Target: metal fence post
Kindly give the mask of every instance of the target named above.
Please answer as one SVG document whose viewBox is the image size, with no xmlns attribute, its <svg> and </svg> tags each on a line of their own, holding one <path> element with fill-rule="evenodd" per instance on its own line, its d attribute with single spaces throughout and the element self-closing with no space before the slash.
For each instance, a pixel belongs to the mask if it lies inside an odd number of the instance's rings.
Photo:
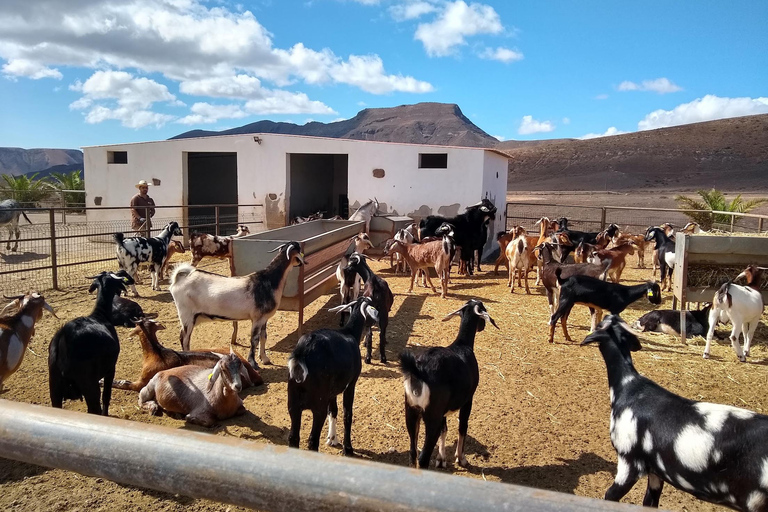
<svg viewBox="0 0 768 512">
<path fill-rule="evenodd" d="M 144 214 L 145 221 L 144 225 L 145 231 L 145 237 L 150 239 L 151 235 L 151 231 L 150 224 L 151 222 L 149 214 L 149 208 L 145 207 L 144 210 Z"/>
<path fill-rule="evenodd" d="M 220 235 L 220 210 L 218 205 L 216 206 L 215 207 L 215 235 L 218 236 Z"/>
<path fill-rule="evenodd" d="M 600 231 L 605 230 L 606 224 L 606 214 L 607 208 L 602 206 L 601 211 L 601 221 Z"/>
<path fill-rule="evenodd" d="M 734 225 L 735 215 L 731 215 L 730 224 L 730 232 L 733 233 L 734 227 Z"/>
<path fill-rule="evenodd" d="M 66 225 L 66 204 L 65 193 L 62 191 L 60 191 L 61 197 L 62 209 L 61 214 L 62 212 L 62 223 Z"/>
<path fill-rule="evenodd" d="M 51 267 L 52 285 L 53 289 L 59 290 L 58 281 L 57 255 L 55 221 L 55 211 L 52 207 L 49 211 L 50 246 L 51 256 Z"/>
<path fill-rule="evenodd" d="M 758 233 L 762 233 L 763 229 L 763 220 L 764 220 L 761 216 L 758 220 Z"/>
</svg>

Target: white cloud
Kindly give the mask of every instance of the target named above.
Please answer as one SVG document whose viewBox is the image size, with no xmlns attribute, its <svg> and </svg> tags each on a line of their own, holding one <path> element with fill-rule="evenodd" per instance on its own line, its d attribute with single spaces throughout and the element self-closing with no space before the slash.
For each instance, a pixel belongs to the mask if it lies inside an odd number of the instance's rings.
<svg viewBox="0 0 768 512">
<path fill-rule="evenodd" d="M 86 123 L 93 124 L 97 124 L 107 120 L 116 120 L 120 121 L 122 125 L 131 128 L 142 128 L 151 125 L 160 127 L 174 119 L 174 116 L 143 110 L 135 110 L 124 107 L 120 107 L 113 109 L 99 105 L 93 108 L 86 114 L 85 119 Z"/>
<path fill-rule="evenodd" d="M 571 118 L 565 117 L 562 119 L 562 123 L 565 125 L 566 125 L 570 124 L 571 120 L 569 119 Z"/>
<path fill-rule="evenodd" d="M 524 55 L 519 51 L 502 47 L 499 47 L 495 49 L 490 48 L 486 48 L 478 54 L 482 59 L 496 60 L 507 63 L 518 61 L 523 59 Z"/>
<path fill-rule="evenodd" d="M 594 97 L 596 98 L 593 99 L 600 100 L 604 100 L 608 98 L 609 96 L 606 94 L 600 94 Z"/>
<path fill-rule="evenodd" d="M 25 59 L 11 59 L 2 67 L 2 72 L 11 78 L 20 77 L 25 77 L 36 80 L 44 78 L 52 78 L 60 80 L 64 77 L 57 69 L 47 67 L 39 62 L 35 62 Z"/>
<path fill-rule="evenodd" d="M 437 6 L 430 2 L 417 0 L 391 6 L 388 10 L 393 19 L 397 21 L 405 21 L 418 18 L 426 14 L 438 11 Z"/>
<path fill-rule="evenodd" d="M 365 5 L 378 5 L 380 2 L 380 0 L 353 0 L 351 1 Z"/>
<path fill-rule="evenodd" d="M 248 100 L 245 105 L 245 109 L 248 113 L 261 115 L 268 114 L 320 114 L 325 115 L 338 113 L 321 102 L 310 100 L 306 94 L 302 93 L 294 93 L 282 90 L 274 90 L 270 95 L 259 99 Z"/>
<path fill-rule="evenodd" d="M 522 117 L 521 123 L 518 129 L 518 133 L 524 135 L 536 133 L 551 132 L 555 129 L 555 125 L 549 121 L 542 121 L 534 120 L 530 114 Z"/>
<path fill-rule="evenodd" d="M 583 140 L 596 138 L 610 136 L 623 134 L 628 132 L 621 131 L 616 128 L 612 126 L 608 128 L 605 132 L 601 134 L 595 133 L 589 133 L 577 138 Z"/>
<path fill-rule="evenodd" d="M 466 37 L 481 34 L 498 34 L 504 30 L 498 14 L 491 6 L 475 3 L 468 5 L 462 0 L 448 2 L 436 20 L 430 23 L 419 24 L 414 37 L 422 42 L 428 55 L 433 56 L 444 56 L 449 55 L 455 51 L 455 47 L 466 44 Z"/>
<path fill-rule="evenodd" d="M 712 95 L 707 95 L 691 102 L 679 105 L 671 110 L 657 110 L 649 114 L 638 123 L 638 130 L 646 130 L 733 117 L 768 113 L 768 97 L 750 98 L 746 97 L 736 98 L 725 98 Z"/>
<path fill-rule="evenodd" d="M 246 117 L 248 114 L 242 110 L 240 106 L 232 104 L 228 105 L 215 105 L 203 102 L 192 104 L 191 110 L 192 114 L 186 116 L 176 121 L 177 123 L 189 125 L 198 124 L 208 124 L 217 122 L 220 119 L 234 119 Z"/>
<path fill-rule="evenodd" d="M 629 81 L 625 81 L 620 84 L 617 89 L 620 91 L 646 91 L 655 92 L 659 94 L 664 94 L 682 91 L 683 89 L 666 78 L 662 77 L 654 80 L 645 80 L 639 84 Z"/>
</svg>

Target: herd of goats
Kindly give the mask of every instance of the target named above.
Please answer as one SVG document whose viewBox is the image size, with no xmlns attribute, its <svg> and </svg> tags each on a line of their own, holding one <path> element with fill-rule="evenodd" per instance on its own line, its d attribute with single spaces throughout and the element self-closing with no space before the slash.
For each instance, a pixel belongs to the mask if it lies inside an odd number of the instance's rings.
<svg viewBox="0 0 768 512">
<path fill-rule="evenodd" d="M 653 305 L 661 302 L 662 288 L 654 281 L 628 287 L 620 283 L 627 256 L 638 252 L 638 265 L 644 269 L 644 250 L 654 242 L 654 264 L 659 266 L 663 286 L 674 269 L 674 234 L 670 225 L 649 228 L 643 236 L 621 233 L 615 224 L 596 234 L 569 229 L 566 219 L 540 219 L 538 235 L 528 235 L 520 225 L 497 235 L 500 251 L 495 270 L 503 264 L 509 268 L 509 288 L 521 283 L 533 269 L 546 291 L 550 309 L 550 343 L 559 320 L 566 340 L 571 340 L 565 325 L 574 304 L 586 305 L 592 314 L 591 332 L 581 344 L 597 343 L 607 368 L 611 407 L 610 438 L 618 456 L 617 473 L 604 498 L 619 501 L 643 475 L 648 477 L 644 505 L 657 507 L 664 482 L 706 501 L 749 512 L 768 512 L 768 416 L 729 406 L 690 400 L 669 392 L 635 371 L 630 353 L 641 348 L 635 330 L 680 332 L 680 312 L 655 310 L 643 316 L 632 329 L 618 316 L 627 306 L 645 296 Z M 154 415 L 167 415 L 207 427 L 246 411 L 239 391 L 263 383 L 254 354 L 258 344 L 260 362 L 270 364 L 265 348 L 267 321 L 277 312 L 290 268 L 306 264 L 300 243 L 290 242 L 274 248 L 275 256 L 265 269 L 243 276 L 223 276 L 196 268 L 202 257 L 232 258 L 232 238 L 248 234 L 244 225 L 230 238 L 194 233 L 190 239 L 191 263 L 180 263 L 171 270 L 169 288 L 181 322 L 180 352 L 160 345 L 155 332 L 165 328 L 135 302 L 121 296 L 131 287 L 135 297 L 139 264 L 150 264 L 153 290 L 159 290 L 160 275 L 172 252 L 185 249 L 171 238 L 182 234 L 177 222 L 170 222 L 156 238 L 115 236 L 120 271 L 105 271 L 93 277 L 89 292 L 98 291 L 92 314 L 66 322 L 55 334 L 49 345 L 49 383 L 51 404 L 61 409 L 64 399 L 84 399 L 89 413 L 107 415 L 113 387 L 139 392 L 139 405 Z M 328 418 L 327 445 L 342 445 L 343 454 L 352 456 L 351 429 L 355 387 L 362 370 L 360 343 L 365 338 L 365 363 L 371 363 L 373 326 L 379 326 L 381 363 L 386 363 L 386 329 L 394 298 L 387 282 L 369 267 L 364 251 L 373 247 L 366 231 L 353 238 L 337 269 L 342 304 L 329 310 L 340 314 L 340 329 L 323 328 L 302 335 L 288 360 L 289 447 L 298 447 L 302 411 L 310 410 L 313 416 L 308 448 L 318 450 L 322 428 Z M 464 445 L 480 370 L 473 350 L 476 335 L 489 325 L 499 328 L 482 302 L 474 298 L 442 319 L 461 318 L 456 340 L 446 347 L 431 347 L 417 356 L 407 350 L 399 356 L 404 388 L 405 420 L 410 440 L 410 465 L 427 469 L 437 444 L 436 467 L 446 467 L 446 414 L 459 412 L 459 433 L 454 462 L 465 467 Z M 436 293 L 429 274 L 434 267 L 446 297 L 453 258 L 458 255 L 460 273 L 473 274 L 475 252 L 483 247 L 496 207 L 487 198 L 455 217 L 429 216 L 387 241 L 384 253 L 397 261 L 397 268 L 410 268 L 410 292 L 420 273 Z M 737 278 L 747 278 L 744 286 L 728 281 L 702 310 L 687 313 L 687 333 L 707 336 L 706 358 L 716 323 L 732 321 L 731 341 L 739 359 L 744 361 L 764 307 L 759 289 L 764 268 L 750 266 Z M 19 368 L 37 322 L 45 310 L 56 315 L 43 296 L 33 291 L 13 299 L 0 314 L 0 385 Z M 143 351 L 142 373 L 133 381 L 114 380 L 120 346 L 115 326 L 133 327 Z M 229 347 L 190 350 L 190 339 L 195 325 L 205 321 L 230 321 L 235 329 Z M 232 350 L 238 320 L 252 321 L 250 352 L 245 359 Z M 344 435 L 341 444 L 337 435 L 338 395 L 342 395 Z M 417 444 L 421 422 L 425 429 L 424 444 L 419 454 Z M 744 333 L 744 350 L 739 346 L 739 333 Z M 572 252 L 576 263 L 565 262 Z M 375 214 L 377 204 L 365 210 Z"/>
</svg>

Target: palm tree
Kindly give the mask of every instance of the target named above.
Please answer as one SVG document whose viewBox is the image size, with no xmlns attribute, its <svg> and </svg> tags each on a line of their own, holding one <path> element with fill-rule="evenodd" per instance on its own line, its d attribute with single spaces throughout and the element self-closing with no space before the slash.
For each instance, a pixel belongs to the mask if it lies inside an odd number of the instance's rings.
<svg viewBox="0 0 768 512">
<path fill-rule="evenodd" d="M 730 224 L 732 216 L 725 214 L 713 214 L 709 211 L 719 211 L 739 213 L 746 213 L 767 202 L 768 198 L 762 198 L 747 200 L 742 199 L 741 194 L 737 195 L 733 200 L 728 201 L 722 192 L 714 188 L 708 191 L 700 190 L 696 191 L 702 200 L 680 195 L 675 197 L 679 209 L 684 210 L 684 214 L 700 225 L 703 230 L 710 230 L 714 224 Z M 686 211 L 688 210 L 709 210 L 702 212 Z"/>
<path fill-rule="evenodd" d="M 46 198 L 50 193 L 52 189 L 51 185 L 45 181 L 36 179 L 38 172 L 30 176 L 25 175 L 15 176 L 4 174 L 2 176 L 3 183 L 1 183 L 0 194 L 4 198 L 16 199 L 23 207 L 36 207 L 38 202 Z"/>
<path fill-rule="evenodd" d="M 82 177 L 82 170 L 76 170 L 69 173 L 57 172 L 53 172 L 49 177 L 52 186 L 59 190 L 85 190 L 84 181 Z M 69 192 L 64 192 L 64 201 L 67 206 L 85 207 L 85 196 L 83 193 Z"/>
</svg>

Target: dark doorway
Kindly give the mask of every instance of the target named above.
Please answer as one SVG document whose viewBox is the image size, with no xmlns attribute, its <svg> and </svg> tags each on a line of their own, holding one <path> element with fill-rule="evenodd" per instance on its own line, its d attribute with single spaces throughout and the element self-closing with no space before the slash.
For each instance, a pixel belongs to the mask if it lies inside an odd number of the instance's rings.
<svg viewBox="0 0 768 512">
<path fill-rule="evenodd" d="M 289 169 L 288 222 L 297 216 L 306 216 L 319 211 L 324 212 L 326 218 L 339 215 L 347 219 L 348 213 L 347 187 L 348 183 L 348 154 L 289 154 Z"/>
<path fill-rule="evenodd" d="M 216 234 L 216 208 L 212 206 L 208 207 L 201 207 L 195 205 L 237 205 L 238 201 L 237 176 L 237 153 L 213 153 L 191 152 L 186 155 L 188 159 L 187 192 L 187 203 L 189 207 L 188 222 L 192 231 Z M 228 207 L 219 207 L 219 234 L 226 235 L 235 233 L 238 217 L 238 211 L 236 206 Z"/>
</svg>

